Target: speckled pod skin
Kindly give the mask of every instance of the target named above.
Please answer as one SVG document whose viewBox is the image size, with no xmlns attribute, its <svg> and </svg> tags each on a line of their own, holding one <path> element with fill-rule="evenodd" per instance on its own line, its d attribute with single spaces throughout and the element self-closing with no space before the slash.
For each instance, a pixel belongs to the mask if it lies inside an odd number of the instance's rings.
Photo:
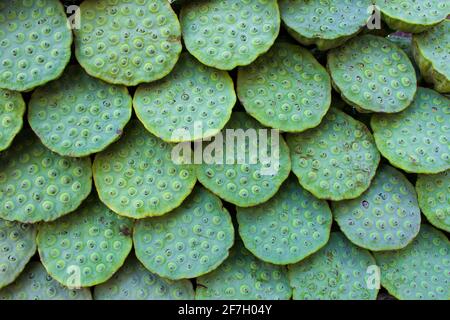
<svg viewBox="0 0 450 320">
<path fill-rule="evenodd" d="M 395 32 L 397 33 L 392 33 L 387 35 L 385 38 L 392 42 L 402 49 L 407 55 L 411 62 L 415 70 L 416 74 L 417 83 L 420 84 L 423 80 L 423 79 L 422 75 L 418 66 L 415 62 L 413 54 L 412 39 L 412 34 L 404 33 L 399 33 Z"/>
<path fill-rule="evenodd" d="M 317 198 L 337 201 L 356 198 L 362 194 L 369 186 L 375 174 L 380 158 L 380 154 L 376 148 L 374 140 L 368 128 L 362 123 L 335 108 L 331 108 L 320 125 L 303 133 L 293 134 L 288 134 L 286 138 L 291 152 L 292 170 L 299 180 L 300 184 Z"/>
<path fill-rule="evenodd" d="M 134 256 L 130 256 L 120 270 L 113 275 L 113 277 L 104 283 L 94 287 L 94 300 L 193 300 L 195 295 L 192 282 L 188 280 L 182 280 L 174 281 L 160 277 L 146 269 Z"/>
<path fill-rule="evenodd" d="M 2 89 L 0 89 L 0 151 L 7 149 L 11 144 L 14 138 L 19 132 L 23 125 L 23 116 L 25 112 L 26 106 L 21 94 L 18 92 Z"/>
<path fill-rule="evenodd" d="M 38 231 L 37 242 L 39 254 L 41 261 L 50 275 L 64 286 L 71 287 L 90 287 L 105 282 L 122 266 L 132 247 L 132 238 L 133 220 L 119 216 L 102 204 L 95 195 L 91 195 L 77 211 L 53 222 L 40 225 Z"/>
<path fill-rule="evenodd" d="M 27 223 L 33 223 L 41 221 L 52 221 L 75 210 L 89 194 L 92 188 L 92 177 L 91 162 L 89 158 L 75 158 L 63 157 L 48 150 L 30 130 L 23 130 L 15 140 L 11 147 L 0 153 L 0 218 Z"/>
<path fill-rule="evenodd" d="M 79 62 L 88 74 L 110 83 L 132 86 L 145 82 L 151 82 L 162 78 L 172 70 L 176 63 L 182 48 L 180 24 L 168 1 L 164 0 L 113 0 L 84 0 L 80 7 L 81 23 L 80 28 L 74 30 L 75 38 L 75 54 Z"/>
<path fill-rule="evenodd" d="M 90 77 L 80 66 L 69 66 L 61 78 L 35 90 L 29 102 L 28 119 L 31 127 L 39 137 L 45 146 L 60 155 L 74 157 L 83 157 L 101 151 L 121 136 L 124 127 L 131 117 L 132 109 L 132 100 L 126 87 L 106 83 L 98 79 Z"/>
<path fill-rule="evenodd" d="M 392 165 L 408 172 L 419 173 L 437 173 L 450 169 L 449 135 L 448 137 L 450 118 L 450 100 L 444 96 L 430 89 L 422 88 L 419 87 L 416 97 L 410 107 L 399 113 L 390 115 L 378 114 L 373 115 L 371 121 L 371 126 L 374 132 L 374 136 L 377 147 L 383 156 L 388 159 Z"/>
<path fill-rule="evenodd" d="M 450 170 L 447 170 L 438 174 L 430 175 L 419 174 L 417 178 L 416 189 L 418 196 L 419 206 L 429 222 L 436 227 L 445 231 L 450 232 Z"/>
<path fill-rule="evenodd" d="M 435 90 L 442 93 L 450 93 L 450 67 L 449 63 L 450 55 L 450 20 L 446 20 L 425 32 L 420 34 L 414 35 L 413 40 L 413 52 L 414 58 L 423 76 L 427 82 L 433 84 Z"/>
<path fill-rule="evenodd" d="M 228 258 L 219 268 L 208 274 L 197 278 L 196 300 L 289 300 L 292 295 L 292 289 L 290 288 L 286 270 L 284 266 L 276 266 L 262 261 L 256 258 L 238 241 L 232 249 Z"/>
<path fill-rule="evenodd" d="M 19 91 L 28 91 L 47 82 L 57 78 L 61 75 L 71 56 L 72 34 L 66 16 L 64 8 L 58 0 L 10 0 L 0 2 L 0 61 L 1 65 L 0 74 L 0 88 Z"/>
<path fill-rule="evenodd" d="M 261 260 L 275 264 L 283 265 L 295 263 L 314 253 L 326 244 L 329 238 L 332 220 L 331 212 L 326 201 L 317 199 L 299 185 L 298 180 L 292 175 L 281 187 L 277 194 L 266 202 L 257 206 L 246 208 L 237 207 L 237 219 L 239 226 L 239 233 L 244 244 L 249 251 Z"/>
<path fill-rule="evenodd" d="M 154 216 L 160 216 L 178 207 L 191 192 L 196 182 L 194 166 L 190 164 L 176 164 L 172 158 L 172 149 L 174 145 L 165 142 L 148 132 L 138 120 L 132 120 L 126 128 L 123 138 L 96 155 L 93 165 L 94 180 L 100 199 L 112 210 L 121 215 L 137 219 Z"/>
<path fill-rule="evenodd" d="M 232 110 L 236 102 L 236 96 L 233 81 L 227 72 L 209 67 L 202 64 L 188 53 L 182 53 L 178 62 L 173 71 L 163 79 L 159 81 L 139 86 L 134 96 L 133 103 L 136 114 L 147 130 L 167 142 L 175 142 L 192 141 L 212 136 L 219 132 L 230 119 Z M 176 131 L 181 129 L 183 134 L 179 136 Z"/>
<path fill-rule="evenodd" d="M 206 274 L 217 268 L 228 256 L 228 252 L 234 242 L 234 230 L 230 214 L 223 206 L 221 200 L 216 196 L 202 187 L 198 186 L 180 207 L 162 217 L 142 219 L 137 222 L 133 236 L 136 255 L 146 268 L 164 278 L 173 280 L 193 278 Z"/>
<path fill-rule="evenodd" d="M 290 284 L 293 289 L 293 300 L 375 300 L 378 293 L 378 289 L 368 289 L 367 286 L 369 273 L 366 272 L 370 266 L 375 266 L 375 260 L 369 252 L 352 244 L 341 232 L 332 232 L 329 241 L 326 246 L 310 257 L 296 264 L 289 265 L 288 270 Z"/>
<path fill-rule="evenodd" d="M 264 125 L 270 127 L 289 132 L 301 132 L 318 125 L 330 107 L 331 101 L 331 83 L 329 75 L 309 51 L 299 46 L 281 42 L 275 44 L 270 50 L 248 66 L 240 67 L 238 71 L 237 89 L 239 99 L 248 113 Z"/>
<path fill-rule="evenodd" d="M 419 234 L 412 243 L 405 248 L 400 250 L 374 253 L 376 261 L 381 270 L 381 283 L 383 287 L 387 289 L 390 294 L 401 300 L 450 300 L 450 281 L 448 275 L 450 271 L 449 263 L 450 253 L 450 243 L 445 234 L 428 225 L 422 224 Z"/>
<path fill-rule="evenodd" d="M 8 286 L 0 290 L 0 300 L 92 300 L 92 296 L 90 290 L 87 288 L 76 290 L 72 290 L 63 286 L 50 276 L 40 262 L 33 261 L 29 263 L 17 280 Z"/>
<path fill-rule="evenodd" d="M 347 237 L 351 241 L 358 246 L 373 251 L 379 251 L 401 249 L 410 243 L 418 234 L 421 221 L 420 211 L 414 186 L 400 172 L 388 165 L 381 165 L 368 190 L 359 197 L 354 199 L 332 203 L 333 215 L 341 230 Z"/>
<path fill-rule="evenodd" d="M 391 113 L 402 111 L 410 105 L 416 93 L 417 80 L 414 67 L 405 52 L 396 45 L 384 38 L 371 35 L 365 35 L 354 38 L 339 48 L 332 50 L 328 53 L 327 67 L 331 76 L 334 88 L 339 92 L 345 101 L 361 111 Z"/>
<path fill-rule="evenodd" d="M 362 30 L 370 16 L 371 12 L 370 7 L 372 3 L 371 0 L 337 0 L 325 1 L 291 0 L 280 0 L 279 3 L 281 13 L 281 17 L 286 29 L 292 37 L 305 46 L 316 45 L 318 49 L 324 51 L 340 46 Z"/>
<path fill-rule="evenodd" d="M 398 30 L 413 33 L 420 33 L 441 22 L 450 14 L 450 5 L 447 0 L 374 0 L 374 2 L 382 13 L 382 18 L 392 30 Z"/>
<path fill-rule="evenodd" d="M 181 28 L 185 45 L 189 52 L 205 65 L 224 70 L 230 70 L 238 66 L 248 65 L 260 55 L 268 51 L 277 37 L 280 29 L 280 15 L 277 0 L 227 0 L 223 1 L 215 0 L 192 1 L 183 5 L 180 15 Z"/>
<path fill-rule="evenodd" d="M 18 277 L 25 267 L 28 262 L 34 254 L 36 250 L 36 225 L 18 223 L 0 219 L 0 288 L 4 287 L 14 281 Z"/>
</svg>

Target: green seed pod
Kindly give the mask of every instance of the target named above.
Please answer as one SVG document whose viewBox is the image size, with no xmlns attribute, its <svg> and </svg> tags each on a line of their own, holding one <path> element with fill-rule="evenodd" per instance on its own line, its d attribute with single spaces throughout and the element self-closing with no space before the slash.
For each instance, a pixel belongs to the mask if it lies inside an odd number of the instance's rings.
<svg viewBox="0 0 450 320">
<path fill-rule="evenodd" d="M 277 37 L 280 29 L 280 15 L 277 0 L 269 0 L 254 2 L 247 0 L 227 0 L 223 1 L 215 0 L 206 1 L 193 1 L 185 4 L 180 13 L 180 19 L 184 42 L 188 51 L 205 65 L 224 70 L 230 70 L 238 66 L 248 65 L 260 55 L 268 51 Z"/>
<path fill-rule="evenodd" d="M 420 211 L 414 187 L 403 174 L 390 166 L 384 164 L 379 169 L 368 190 L 357 198 L 332 203 L 333 215 L 341 230 L 351 242 L 359 246 L 374 251 L 401 249 L 410 243 L 418 234 L 421 222 Z"/>
<path fill-rule="evenodd" d="M 8 286 L 0 290 L 0 300 L 92 300 L 91 292 L 88 288 L 84 288 L 77 290 L 67 288 L 63 286 L 49 275 L 41 263 L 33 261 L 29 263 L 17 280 Z"/>
<path fill-rule="evenodd" d="M 66 287 L 89 287 L 105 282 L 122 266 L 132 247 L 131 235 L 133 226 L 133 220 L 119 216 L 110 210 L 99 201 L 96 196 L 92 195 L 73 213 L 53 222 L 40 225 L 37 238 L 38 251 L 42 262 L 51 276 Z"/>
<path fill-rule="evenodd" d="M 121 136 L 124 127 L 131 117 L 132 100 L 125 87 L 109 84 L 89 76 L 79 66 L 69 66 L 61 78 L 35 90 L 29 103 L 28 118 L 30 125 L 39 137 L 44 145 L 53 151 L 63 156 L 80 157 L 101 151 Z"/>
<path fill-rule="evenodd" d="M 19 132 L 22 128 L 23 124 L 23 117 L 26 108 L 25 103 L 20 93 L 18 92 L 8 90 L 0 89 L 0 151 L 7 149 L 11 144 L 14 138 Z"/>
<path fill-rule="evenodd" d="M 371 35 L 364 35 L 353 39 L 342 46 L 330 51 L 328 55 L 327 67 L 329 71 L 335 88 L 346 102 L 363 112 L 374 112 L 393 113 L 401 111 L 408 107 L 413 100 L 417 89 L 417 81 L 414 67 L 405 52 L 392 42 L 384 38 Z"/>
<path fill-rule="evenodd" d="M 339 232 L 332 232 L 329 241 L 326 246 L 310 257 L 294 265 L 289 265 L 288 270 L 290 284 L 293 288 L 293 300 L 300 300 L 376 300 L 379 289 L 369 289 L 368 285 L 370 273 L 370 267 L 376 267 L 375 260 L 368 251 L 356 246 L 346 239 L 344 235 Z"/>
<path fill-rule="evenodd" d="M 201 187 L 197 187 L 181 206 L 161 217 L 142 219 L 137 222 L 133 236 L 136 255 L 148 270 L 162 277 L 173 280 L 194 278 L 210 272 L 218 267 L 228 256 L 228 252 L 234 242 L 234 228 L 228 211 L 224 208 L 220 199 L 212 193 Z"/>
<path fill-rule="evenodd" d="M 173 71 L 163 79 L 159 81 L 139 86 L 134 97 L 134 109 L 137 116 L 148 130 L 165 141 L 172 142 L 192 141 L 213 136 L 221 130 L 230 118 L 232 109 L 236 102 L 236 96 L 232 79 L 226 71 L 218 70 L 203 65 L 187 53 L 183 53 Z M 177 133 L 181 128 L 183 135 L 178 137 Z"/>
<path fill-rule="evenodd" d="M 373 114 L 371 121 L 371 126 L 374 132 L 374 136 L 377 147 L 383 156 L 388 159 L 391 164 L 408 172 L 421 173 L 438 173 L 446 170 L 450 168 L 449 138 L 448 134 L 450 119 L 450 100 L 434 91 L 433 90 L 419 87 L 416 97 L 410 107 L 399 113 L 390 115 L 380 114 Z"/>
<path fill-rule="evenodd" d="M 450 253 L 450 243 L 445 234 L 428 225 L 422 225 L 419 234 L 410 245 L 400 250 L 380 252 L 373 253 L 377 262 L 381 270 L 381 283 L 388 291 L 392 295 L 398 299 L 403 300 L 450 300 L 450 281 L 448 276 L 450 271 L 449 263 Z"/>
<path fill-rule="evenodd" d="M 36 249 L 36 225 L 24 224 L 0 219 L 0 288 L 10 284 L 18 277 L 25 267 L 28 262 L 35 253 Z"/>
<path fill-rule="evenodd" d="M 130 256 L 120 270 L 110 279 L 106 282 L 95 287 L 94 290 L 94 300 L 193 300 L 195 294 L 191 280 L 182 280 L 174 281 L 160 277 L 146 269 L 134 256 Z"/>
<path fill-rule="evenodd" d="M 232 249 L 228 258 L 221 266 L 212 272 L 197 278 L 196 300 L 289 300 L 292 295 L 292 289 L 290 288 L 286 270 L 284 266 L 277 266 L 262 261 L 256 258 L 238 241 Z"/>
<path fill-rule="evenodd" d="M 287 142 L 291 151 L 292 169 L 299 180 L 300 184 L 317 198 L 337 201 L 356 198 L 368 189 L 380 160 L 380 156 L 370 131 L 364 124 L 356 120 L 339 110 L 331 108 L 319 126 L 303 133 L 287 134 Z"/>
<path fill-rule="evenodd" d="M 310 52 L 299 46 L 281 42 L 276 44 L 265 54 L 248 66 L 239 68 L 237 84 L 238 96 L 246 111 L 264 125 L 285 131 L 294 132 L 300 132 L 318 125 L 330 107 L 331 101 L 331 81 L 326 69 L 322 67 Z"/>
<path fill-rule="evenodd" d="M 320 1 L 298 0 L 279 0 L 282 21 L 290 35 L 303 45 L 307 46 L 315 44 L 319 50 L 327 50 L 341 45 L 346 41 L 360 32 L 366 24 L 371 15 L 372 0 L 336 0 Z"/>
<path fill-rule="evenodd" d="M 75 158 L 63 157 L 47 149 L 32 132 L 23 129 L 10 148 L 0 153 L 0 218 L 13 221 L 18 221 L 26 223 L 34 223 L 40 221 L 51 221 L 75 210 L 90 193 L 92 186 L 92 177 L 91 162 L 89 158 Z"/>
<path fill-rule="evenodd" d="M 140 0 L 136 1 L 122 0 L 111 1 L 107 0 L 85 0 L 80 7 L 80 28 L 75 28 L 75 54 L 79 62 L 88 74 L 110 83 L 133 86 L 143 82 L 151 82 L 162 78 L 172 70 L 176 63 L 182 48 L 181 41 L 181 31 L 178 19 L 167 0 Z"/>
</svg>

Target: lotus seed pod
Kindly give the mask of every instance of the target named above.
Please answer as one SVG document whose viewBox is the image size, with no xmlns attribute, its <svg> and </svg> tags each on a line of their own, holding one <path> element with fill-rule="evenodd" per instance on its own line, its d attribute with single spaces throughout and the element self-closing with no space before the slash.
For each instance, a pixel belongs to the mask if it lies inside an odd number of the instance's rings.
<svg viewBox="0 0 450 320">
<path fill-rule="evenodd" d="M 126 128 L 124 137 L 103 151 L 97 154 L 93 164 L 94 180 L 100 199 L 112 210 L 121 215 L 138 219 L 146 217 L 162 215 L 179 206 L 191 192 L 196 182 L 194 166 L 190 164 L 178 163 L 173 160 L 184 160 L 179 158 L 173 159 L 172 150 L 174 146 L 159 139 L 146 130 L 138 120 L 132 120 Z"/>
<path fill-rule="evenodd" d="M 74 29 L 75 37 L 75 54 L 80 64 L 91 76 L 99 78 L 110 83 L 133 86 L 143 82 L 151 82 L 162 78 L 172 70 L 176 63 L 182 48 L 181 41 L 181 31 L 178 19 L 167 0 L 119 0 L 115 1 L 103 0 L 85 0 L 80 7 L 80 28 Z"/>
<path fill-rule="evenodd" d="M 373 138 L 368 128 L 362 123 L 356 120 L 339 110 L 331 108 L 319 126 L 303 133 L 287 135 L 287 142 L 291 151 L 292 167 L 293 172 L 297 176 L 302 187 L 309 191 L 317 198 L 337 201 L 356 198 L 367 190 L 375 174 L 380 158 Z"/>
<path fill-rule="evenodd" d="M 414 33 L 420 33 L 441 22 L 450 14 L 450 5 L 447 0 L 374 0 L 375 5 L 378 7 L 382 14 L 382 18 L 391 29 Z"/>
<path fill-rule="evenodd" d="M 416 97 L 410 107 L 399 113 L 390 115 L 374 114 L 371 120 L 371 126 L 374 132 L 374 136 L 377 147 L 383 156 L 388 159 L 392 165 L 408 172 L 421 173 L 438 173 L 446 170 L 450 168 L 450 146 L 449 139 L 450 107 L 450 100 L 434 91 L 433 90 L 419 87 Z"/>
<path fill-rule="evenodd" d="M 387 165 L 381 165 L 368 190 L 357 198 L 332 203 L 333 215 L 341 230 L 351 242 L 360 247 L 375 251 L 401 249 L 410 243 L 418 234 L 421 221 L 420 211 L 414 187 L 401 172 Z"/>
<path fill-rule="evenodd" d="M 214 142 L 204 145 L 202 163 L 196 166 L 197 177 L 204 186 L 224 200 L 241 207 L 247 207 L 257 205 L 270 199 L 277 191 L 283 182 L 288 177 L 291 167 L 288 147 L 278 130 L 268 130 L 244 112 L 234 112 L 230 120 L 220 134 L 216 136 Z"/>
<path fill-rule="evenodd" d="M 449 263 L 450 259 L 450 243 L 445 234 L 430 226 L 423 224 L 417 237 L 406 247 L 400 250 L 380 252 L 373 253 L 377 262 L 381 270 L 381 285 L 386 288 L 390 294 L 401 300 L 450 300 L 450 281 L 448 276 L 450 271 Z"/>
<path fill-rule="evenodd" d="M 330 78 L 325 68 L 321 66 L 310 52 L 305 49 L 295 45 L 286 43 L 277 43 L 265 54 L 248 66 L 239 68 L 237 84 L 238 97 L 248 113 L 264 125 L 285 131 L 294 132 L 300 132 L 318 125 L 330 107 L 331 101 L 331 85 Z"/>
<path fill-rule="evenodd" d="M 384 38 L 371 35 L 364 35 L 351 40 L 342 46 L 329 52 L 327 64 L 333 83 L 334 88 L 339 92 L 345 101 L 359 110 L 373 112 L 393 113 L 401 111 L 408 107 L 413 100 L 417 89 L 417 81 L 414 67 L 405 52 L 392 42 Z"/>
<path fill-rule="evenodd" d="M 450 20 L 445 20 L 426 32 L 419 34 L 413 36 L 413 48 L 414 58 L 422 74 L 426 81 L 433 84 L 436 91 L 443 93 L 450 93 L 450 67 L 449 63 L 450 55 Z"/>
<path fill-rule="evenodd" d="M 122 266 L 132 247 L 132 240 L 131 236 L 133 225 L 133 220 L 117 215 L 98 200 L 97 196 L 91 195 L 74 213 L 61 218 L 56 221 L 40 225 L 37 237 L 38 250 L 42 263 L 53 278 L 65 286 L 70 287 L 89 287 L 105 282 Z"/>
<path fill-rule="evenodd" d="M 203 65 L 187 53 L 183 53 L 173 71 L 163 79 L 152 83 L 139 86 L 134 97 L 134 110 L 146 129 L 165 141 L 174 142 L 191 141 L 209 137 L 215 135 L 223 128 L 230 118 L 232 109 L 236 102 L 236 95 L 234 89 L 233 81 L 227 72 L 209 67 Z"/>
<path fill-rule="evenodd" d="M 57 0 L 10 0 L 0 2 L 0 62 L 1 66 L 0 73 L 0 88 L 18 91 L 28 91 L 36 87 L 59 77 L 70 59 L 71 55 L 72 34 L 68 23 L 63 5 Z"/>
<path fill-rule="evenodd" d="M 291 176 L 281 187 L 277 194 L 266 202 L 255 207 L 243 208 L 237 207 L 237 220 L 239 224 L 239 233 L 246 248 L 259 259 L 270 263 L 284 265 L 295 263 L 314 253 L 326 244 L 329 238 L 332 220 L 331 212 L 326 201 L 317 199 L 307 191 L 300 186 L 297 179 Z"/>
<path fill-rule="evenodd" d="M 390 34 L 386 36 L 386 40 L 387 39 L 395 44 L 403 50 L 407 55 L 413 66 L 415 70 L 416 75 L 417 83 L 421 83 L 422 81 L 422 75 L 419 68 L 414 59 L 412 49 L 413 51 L 412 44 L 412 34 L 404 33 L 400 32 L 396 32 Z"/>
<path fill-rule="evenodd" d="M 25 267 L 25 266 L 34 254 L 36 250 L 36 225 L 24 224 L 0 219 L 0 288 L 10 284 L 18 277 Z"/>
<path fill-rule="evenodd" d="M 202 63 L 209 66 L 224 70 L 230 70 L 238 66 L 248 65 L 260 55 L 268 51 L 277 37 L 280 29 L 280 15 L 277 0 L 267 0 L 255 2 L 248 0 L 208 0 L 206 1 L 195 1 L 184 4 L 180 13 L 180 19 L 183 37 L 186 49 Z"/>
<path fill-rule="evenodd" d="M 88 288 L 84 288 L 77 290 L 68 288 L 63 286 L 51 277 L 40 262 L 33 261 L 28 264 L 24 271 L 15 282 L 0 290 L 0 300 L 92 300 L 91 292 Z"/>
<path fill-rule="evenodd" d="M 20 93 L 18 92 L 8 90 L 0 89 L 0 151 L 7 149 L 11 144 L 14 138 L 18 133 L 21 129 L 23 125 L 23 116 L 26 108 L 25 103 Z"/>
<path fill-rule="evenodd" d="M 130 256 L 120 270 L 110 279 L 106 282 L 95 287 L 94 290 L 94 299 L 97 300 L 193 300 L 195 294 L 191 280 L 182 280 L 174 281 L 160 277 L 146 269 L 134 256 Z"/>
<path fill-rule="evenodd" d="M 230 252 L 230 255 L 221 266 L 212 272 L 197 278 L 196 300 L 289 300 L 292 295 L 292 289 L 290 288 L 286 270 L 284 266 L 277 266 L 262 261 L 253 256 L 240 242 L 237 242 Z"/>
<path fill-rule="evenodd" d="M 46 147 L 63 156 L 80 157 L 101 151 L 121 136 L 124 127 L 131 117 L 132 99 L 125 87 L 109 84 L 89 76 L 79 66 L 69 66 L 61 78 L 35 90 L 29 103 L 28 118 L 30 125 Z"/>
<path fill-rule="evenodd" d="M 293 300 L 376 300 L 379 289 L 372 289 L 368 284 L 372 285 L 370 277 L 372 273 L 370 268 L 376 268 L 375 260 L 367 250 L 358 247 L 353 244 L 340 232 L 332 232 L 328 244 L 316 253 L 299 263 L 288 266 L 288 272 L 290 284 L 293 289 Z"/>
<path fill-rule="evenodd" d="M 139 220 L 136 224 L 133 236 L 136 255 L 146 268 L 164 278 L 173 280 L 194 278 L 210 272 L 218 267 L 228 256 L 228 252 L 234 242 L 234 230 L 230 214 L 223 206 L 221 200 L 216 196 L 199 185 L 180 207 L 164 216 Z"/>
<path fill-rule="evenodd" d="M 282 21 L 290 35 L 305 46 L 316 44 L 319 50 L 327 50 L 341 45 L 346 41 L 361 31 L 366 24 L 370 17 L 372 12 L 371 8 L 372 4 L 372 0 L 338 0 L 320 1 L 298 0 L 279 0 Z"/>
<path fill-rule="evenodd" d="M 92 177 L 91 162 L 89 158 L 75 158 L 63 157 L 47 149 L 30 130 L 23 130 L 15 140 L 11 147 L 0 153 L 0 218 L 13 221 L 19 221 L 25 223 L 34 223 L 40 221 L 51 221 L 75 210 L 90 193 L 92 186 Z"/>
<path fill-rule="evenodd" d="M 438 174 L 430 175 L 419 174 L 416 183 L 416 189 L 418 196 L 419 205 L 422 211 L 430 223 L 440 229 L 450 232 L 450 169 Z"/>
</svg>

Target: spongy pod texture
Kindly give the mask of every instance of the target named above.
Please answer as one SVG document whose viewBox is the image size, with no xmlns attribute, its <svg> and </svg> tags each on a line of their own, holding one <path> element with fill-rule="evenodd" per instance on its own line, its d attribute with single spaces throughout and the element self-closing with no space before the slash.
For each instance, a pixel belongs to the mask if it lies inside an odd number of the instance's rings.
<svg viewBox="0 0 450 320">
<path fill-rule="evenodd" d="M 450 243 L 446 235 L 431 226 L 423 224 L 418 235 L 411 244 L 400 250 L 380 252 L 374 253 L 376 261 L 381 270 L 381 283 L 383 287 L 387 289 L 390 294 L 401 300 L 450 300 L 450 281 L 449 277 L 450 269 Z"/>
<path fill-rule="evenodd" d="M 325 199 L 337 201 L 356 198 L 362 194 L 369 186 L 375 174 L 380 159 L 380 155 L 375 145 L 375 141 L 368 128 L 362 123 L 332 107 L 319 126 L 302 133 L 292 133 L 287 135 L 287 142 L 291 151 L 292 170 L 298 178 L 301 185 L 319 199 Z"/>
<path fill-rule="evenodd" d="M 90 75 L 111 83 L 133 86 L 143 82 L 151 82 L 162 78 L 172 70 L 176 63 L 182 48 L 180 25 L 176 15 L 170 6 L 169 0 L 85 0 L 80 7 L 80 27 L 74 29 L 75 39 L 75 52 L 77 59 L 81 65 Z"/>
<path fill-rule="evenodd" d="M 255 257 L 238 240 L 233 247 L 227 260 L 215 270 L 201 277 L 197 278 L 196 300 L 289 300 L 292 295 L 292 290 L 289 284 L 286 268 L 261 261 Z"/>
<path fill-rule="evenodd" d="M 34 223 L 40 221 L 52 221 L 76 209 L 89 194 L 92 188 L 92 177 L 91 162 L 89 158 L 75 158 L 63 157 L 48 150 L 30 130 L 22 130 L 11 147 L 0 153 L 0 218 L 27 223 Z"/>
<path fill-rule="evenodd" d="M 296 264 L 288 265 L 288 272 L 290 284 L 293 288 L 293 300 L 375 300 L 378 293 L 378 289 L 369 289 L 367 284 L 371 284 L 369 268 L 376 265 L 375 260 L 367 250 L 360 248 L 353 244 L 340 232 L 332 232 L 329 240 L 326 246 L 310 257 Z"/>
<path fill-rule="evenodd" d="M 37 240 L 38 249 L 41 261 L 50 275 L 60 283 L 70 288 L 88 287 L 105 282 L 122 266 L 132 247 L 132 238 L 133 220 L 117 215 L 98 200 L 97 196 L 93 194 L 74 213 L 61 218 L 56 221 L 39 225 Z"/>
<path fill-rule="evenodd" d="M 223 128 L 230 118 L 232 109 L 236 102 L 236 95 L 234 89 L 233 81 L 227 72 L 209 67 L 202 64 L 188 53 L 182 53 L 179 60 L 174 69 L 167 77 L 155 82 L 139 86 L 134 96 L 133 105 L 137 116 L 147 129 L 155 135 L 168 142 L 192 141 L 213 136 Z"/>
<path fill-rule="evenodd" d="M 58 0 L 9 0 L 11 1 L 0 1 L 0 63 L 2 67 L 0 73 L 0 88 L 19 91 L 28 91 L 51 80 L 58 78 L 62 73 L 71 56 L 72 33 L 67 20 L 64 8 Z"/>
<path fill-rule="evenodd" d="M 175 281 L 163 278 L 147 270 L 134 256 L 130 255 L 122 268 L 116 273 L 106 282 L 94 287 L 94 300 L 193 300 L 195 295 L 191 280 L 179 280 Z"/>
<path fill-rule="evenodd" d="M 416 189 L 418 196 L 419 205 L 422 211 L 430 223 L 440 229 L 450 232 L 450 169 L 437 174 L 429 175 L 421 174 L 417 176 Z"/>
<path fill-rule="evenodd" d="M 254 119 L 242 112 L 234 112 L 230 120 L 222 132 L 215 136 L 213 142 L 203 143 L 202 154 L 203 158 L 201 164 L 196 165 L 197 177 L 204 186 L 224 200 L 241 207 L 249 207 L 265 202 L 275 194 L 283 182 L 288 177 L 291 167 L 288 147 L 278 130 L 265 128 Z"/>
<path fill-rule="evenodd" d="M 420 34 L 414 35 L 413 40 L 413 52 L 414 58 L 422 74 L 426 81 L 433 84 L 436 91 L 443 93 L 450 93 L 450 67 L 449 63 L 450 55 L 450 20 L 446 20 L 425 32 Z"/>
<path fill-rule="evenodd" d="M 374 0 L 375 5 L 378 7 L 382 14 L 382 18 L 391 29 L 414 33 L 419 33 L 424 31 L 444 20 L 450 13 L 450 5 L 447 0 Z"/>
<path fill-rule="evenodd" d="M 371 119 L 371 126 L 373 130 L 376 144 L 379 150 L 384 157 L 388 159 L 391 164 L 408 172 L 421 173 L 438 173 L 450 168 L 450 142 L 449 138 L 450 126 L 450 100 L 444 96 L 430 89 L 422 88 L 419 87 L 416 97 L 410 107 L 399 113 L 390 115 L 374 114 Z"/>
<path fill-rule="evenodd" d="M 174 280 L 198 277 L 215 269 L 228 257 L 228 252 L 234 242 L 234 230 L 230 215 L 223 206 L 221 200 L 216 196 L 199 185 L 182 205 L 164 216 L 138 220 L 136 224 L 133 236 L 136 255 L 146 268 L 162 277 Z"/>
<path fill-rule="evenodd" d="M 324 1 L 294 0 L 280 0 L 279 3 L 282 20 L 288 32 L 298 41 L 304 45 L 317 45 L 319 50 L 327 50 L 341 45 L 350 38 L 359 33 L 366 24 L 372 12 L 371 8 L 372 0 L 328 0 Z"/>
<path fill-rule="evenodd" d="M 392 42 L 384 38 L 371 35 L 365 35 L 354 38 L 339 48 L 331 50 L 328 55 L 327 66 L 332 79 L 334 88 L 338 91 L 346 102 L 361 111 L 391 113 L 402 111 L 410 105 L 414 98 L 417 88 L 417 80 L 414 67 L 405 52 Z"/>
<path fill-rule="evenodd" d="M 19 223 L 0 219 L 0 288 L 1 288 L 9 284 L 15 280 L 23 270 L 30 259 L 34 254 L 36 250 L 36 225 Z"/>
<path fill-rule="evenodd" d="M 40 262 L 31 261 L 27 266 L 24 271 L 15 282 L 0 290 L 0 300 L 92 300 L 92 296 L 90 290 L 87 288 L 78 289 L 78 290 L 68 288 L 62 285 L 51 277 Z"/>
<path fill-rule="evenodd" d="M 121 215 L 139 219 L 145 217 L 162 215 L 179 206 L 186 197 L 191 193 L 196 181 L 196 177 L 193 165 L 184 162 L 184 158 L 172 157 L 172 150 L 174 145 L 167 143 L 148 132 L 138 120 L 132 120 L 126 128 L 124 136 L 118 141 L 96 155 L 93 165 L 94 180 L 100 199 L 112 210 Z"/>
<path fill-rule="evenodd" d="M 101 151 L 121 136 L 124 127 L 131 117 L 132 107 L 132 100 L 126 87 L 109 84 L 87 75 L 83 69 L 78 66 L 69 66 L 59 79 L 35 90 L 29 102 L 28 119 L 31 127 L 40 138 L 43 144 L 54 152 L 64 156 L 81 157 Z"/>
<path fill-rule="evenodd" d="M 0 89 L 0 151 L 1 151 L 9 147 L 15 137 L 21 129 L 23 125 L 23 116 L 25 112 L 26 107 L 22 95 L 18 92 L 2 89 Z"/>
<path fill-rule="evenodd" d="M 292 175 L 283 184 L 277 194 L 266 202 L 254 207 L 245 208 L 237 207 L 237 219 L 239 226 L 239 233 L 246 248 L 261 260 L 275 264 L 285 265 L 295 263 L 314 253 L 326 244 L 329 238 L 332 220 L 332 215 L 327 202 L 316 198 L 300 186 L 296 178 Z"/>
<path fill-rule="evenodd" d="M 388 165 L 381 165 L 368 190 L 355 199 L 332 203 L 333 215 L 341 230 L 351 242 L 359 246 L 374 251 L 401 249 L 410 243 L 418 234 L 421 221 L 420 211 L 414 187 L 402 173 Z"/>
<path fill-rule="evenodd" d="M 246 111 L 264 125 L 282 130 L 292 132 L 300 132 L 318 125 L 330 107 L 331 101 L 331 81 L 327 72 L 307 49 L 292 44 L 280 42 L 275 44 L 270 50 L 248 66 L 239 67 L 237 85 L 238 96 Z"/>
<path fill-rule="evenodd" d="M 204 64 L 224 70 L 230 70 L 236 67 L 249 64 L 262 54 L 269 50 L 277 37 L 280 29 L 280 15 L 277 0 L 207 0 L 205 1 L 192 1 L 184 5 L 180 13 L 180 19 L 184 42 L 188 51 Z"/>
</svg>

